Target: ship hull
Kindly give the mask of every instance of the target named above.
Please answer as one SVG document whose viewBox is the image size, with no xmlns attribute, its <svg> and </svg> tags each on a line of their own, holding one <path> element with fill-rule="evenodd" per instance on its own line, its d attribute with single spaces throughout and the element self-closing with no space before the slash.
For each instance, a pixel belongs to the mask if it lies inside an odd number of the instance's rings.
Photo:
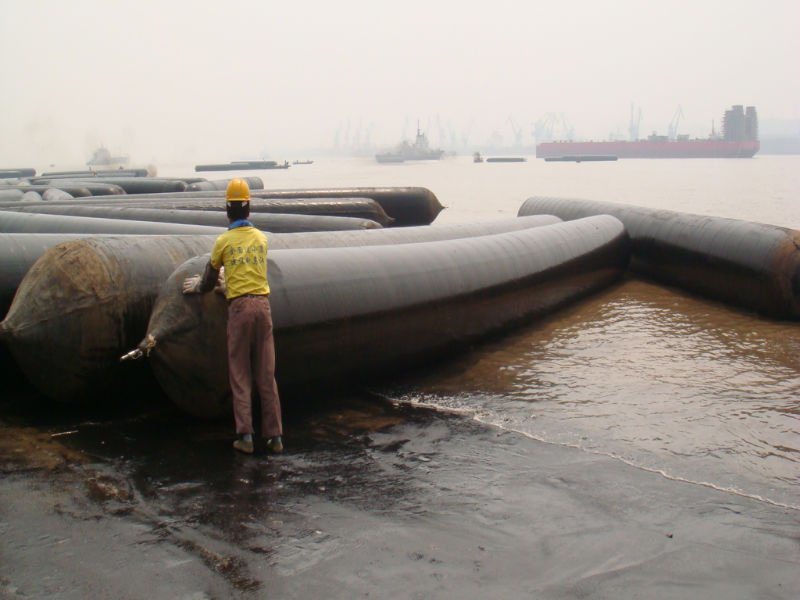
<svg viewBox="0 0 800 600">
<path fill-rule="evenodd" d="M 761 149 L 758 141 L 693 140 L 663 141 L 641 141 L 575 142 L 551 142 L 541 143 L 536 146 L 536 158 L 553 158 L 571 156 L 595 155 L 616 156 L 620 158 L 751 158 Z"/>
<path fill-rule="evenodd" d="M 375 155 L 376 161 L 380 163 L 399 163 L 407 161 L 432 160 L 440 160 L 444 151 L 440 151 L 437 151 L 410 153 L 393 153 L 379 154 Z"/>
</svg>

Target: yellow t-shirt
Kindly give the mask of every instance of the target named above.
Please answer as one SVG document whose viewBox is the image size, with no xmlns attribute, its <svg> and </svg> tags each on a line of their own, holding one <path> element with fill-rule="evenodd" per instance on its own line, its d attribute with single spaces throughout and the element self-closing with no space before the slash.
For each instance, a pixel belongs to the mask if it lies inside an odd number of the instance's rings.
<svg viewBox="0 0 800 600">
<path fill-rule="evenodd" d="M 242 226 L 230 230 L 220 235 L 217 239 L 212 250 L 210 262 L 213 268 L 218 269 L 225 266 L 226 298 L 229 300 L 245 294 L 265 295 L 270 293 L 267 277 L 267 237 L 255 227 L 249 226 Z"/>
</svg>

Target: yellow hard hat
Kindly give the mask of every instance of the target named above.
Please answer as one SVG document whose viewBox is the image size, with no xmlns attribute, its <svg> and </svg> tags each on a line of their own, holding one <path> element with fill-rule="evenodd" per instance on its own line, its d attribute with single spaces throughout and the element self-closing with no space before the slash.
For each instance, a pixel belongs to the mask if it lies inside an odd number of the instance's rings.
<svg viewBox="0 0 800 600">
<path fill-rule="evenodd" d="M 229 202 L 235 201 L 248 202 L 250 199 L 250 191 L 248 183 L 243 178 L 236 178 L 231 179 L 227 187 L 226 196 L 226 200 Z"/>
</svg>

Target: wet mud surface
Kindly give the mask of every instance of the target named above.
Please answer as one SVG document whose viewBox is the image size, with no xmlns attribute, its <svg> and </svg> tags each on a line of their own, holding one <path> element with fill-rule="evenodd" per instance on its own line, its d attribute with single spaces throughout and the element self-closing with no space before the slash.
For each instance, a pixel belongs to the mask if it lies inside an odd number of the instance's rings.
<svg viewBox="0 0 800 600">
<path fill-rule="evenodd" d="M 0 408 L 0 598 L 261 598 L 489 598 L 795 598 L 800 596 L 800 516 L 797 512 L 634 469 L 620 462 L 486 426 L 466 418 L 385 401 L 373 396 L 352 397 L 321 407 L 289 411 L 283 456 L 267 455 L 261 447 L 252 458 L 232 451 L 229 423 L 193 421 L 158 400 L 117 414 L 77 414 L 6 392 Z"/>
</svg>

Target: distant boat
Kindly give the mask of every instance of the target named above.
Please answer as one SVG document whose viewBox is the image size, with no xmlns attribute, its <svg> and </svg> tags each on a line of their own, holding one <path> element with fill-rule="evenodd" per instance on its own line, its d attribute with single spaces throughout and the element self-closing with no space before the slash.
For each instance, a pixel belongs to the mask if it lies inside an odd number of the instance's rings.
<svg viewBox="0 0 800 600">
<path fill-rule="evenodd" d="M 522 162 L 526 162 L 526 158 L 522 157 L 490 157 L 486 159 L 486 163 L 507 163 Z"/>
<path fill-rule="evenodd" d="M 124 166 L 128 164 L 129 158 L 128 156 L 112 156 L 109 150 L 103 146 L 99 146 L 93 153 L 91 158 L 86 163 L 87 166 L 104 166 L 115 165 Z"/>
<path fill-rule="evenodd" d="M 481 163 L 485 161 L 479 152 L 475 152 L 473 155 L 473 162 L 476 163 Z"/>
<path fill-rule="evenodd" d="M 408 160 L 440 160 L 445 151 L 439 149 L 431 149 L 426 136 L 420 129 L 418 123 L 416 138 L 414 145 L 404 141 L 397 147 L 395 151 L 377 154 L 375 156 L 376 161 L 380 163 L 399 163 Z"/>
<path fill-rule="evenodd" d="M 302 165 L 313 164 L 314 160 L 294 160 L 293 163 L 295 165 Z"/>
<path fill-rule="evenodd" d="M 229 163 L 207 164 L 195 165 L 195 172 L 213 171 L 255 170 L 278 169 L 288 169 L 290 165 L 286 160 L 283 164 L 279 164 L 275 161 L 253 160 L 251 161 L 234 161 Z"/>
</svg>

